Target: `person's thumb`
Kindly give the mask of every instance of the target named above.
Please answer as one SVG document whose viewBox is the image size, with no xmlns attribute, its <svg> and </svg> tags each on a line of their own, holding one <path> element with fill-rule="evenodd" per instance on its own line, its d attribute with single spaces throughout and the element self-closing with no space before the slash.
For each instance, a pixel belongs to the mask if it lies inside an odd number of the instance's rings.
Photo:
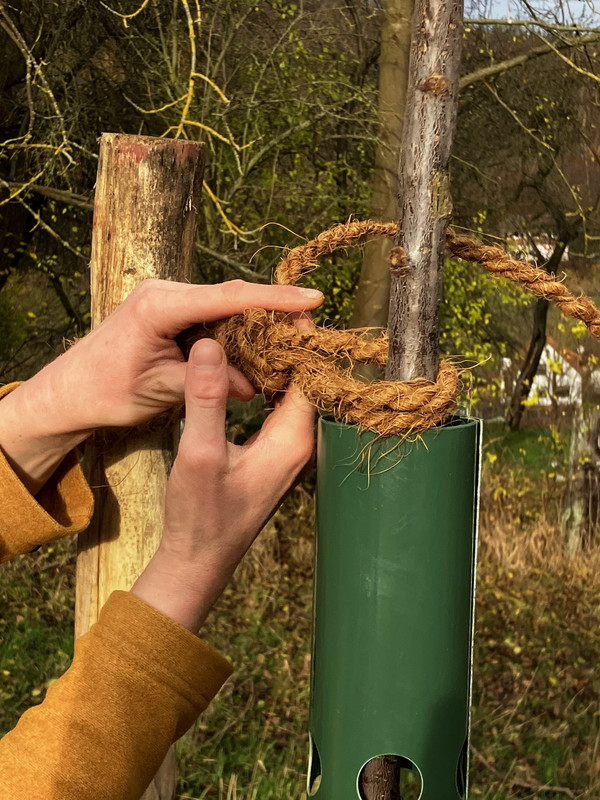
<svg viewBox="0 0 600 800">
<path fill-rule="evenodd" d="M 186 371 L 185 390 L 186 419 L 181 445 L 186 448 L 193 447 L 197 459 L 207 454 L 217 459 L 223 456 L 226 448 L 225 426 L 226 406 L 229 384 L 226 356 L 222 348 L 216 341 L 206 338 L 195 343 L 190 353 Z"/>
</svg>

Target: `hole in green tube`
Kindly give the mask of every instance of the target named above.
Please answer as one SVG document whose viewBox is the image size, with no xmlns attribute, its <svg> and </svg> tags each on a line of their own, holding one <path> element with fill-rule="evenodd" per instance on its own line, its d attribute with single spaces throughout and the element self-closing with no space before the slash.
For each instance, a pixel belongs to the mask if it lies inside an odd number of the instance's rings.
<svg viewBox="0 0 600 800">
<path fill-rule="evenodd" d="M 460 753 L 457 766 L 457 788 L 460 798 L 465 798 L 466 796 L 467 777 L 468 757 L 468 738 L 466 738 Z"/>
<path fill-rule="evenodd" d="M 307 781 L 307 793 L 310 798 L 315 795 L 320 787 L 322 774 L 321 759 L 317 747 L 311 734 L 309 734 L 309 761 Z"/>
<path fill-rule="evenodd" d="M 385 754 L 370 759 L 361 769 L 358 779 L 358 788 L 360 800 L 369 800 L 385 796 L 386 800 L 419 800 L 423 790 L 423 782 L 421 772 L 417 765 L 408 758 L 394 754 Z M 380 794 L 385 791 L 385 795 Z"/>
</svg>

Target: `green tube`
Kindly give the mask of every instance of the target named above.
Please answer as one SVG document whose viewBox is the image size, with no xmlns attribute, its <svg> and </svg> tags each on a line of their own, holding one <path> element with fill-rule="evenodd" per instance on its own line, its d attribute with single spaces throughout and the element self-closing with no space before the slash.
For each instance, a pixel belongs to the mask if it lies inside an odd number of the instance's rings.
<svg viewBox="0 0 600 800">
<path fill-rule="evenodd" d="M 370 759 L 387 753 L 401 756 L 406 767 L 421 774 L 421 800 L 462 800 L 467 794 L 469 711 L 470 706 L 479 461 L 480 422 L 458 418 L 443 428 L 431 429 L 416 443 L 383 440 L 324 418 L 319 424 L 317 502 L 317 540 L 310 729 L 309 794 L 323 800 L 349 800 L 360 797 L 360 770 Z"/>
</svg>

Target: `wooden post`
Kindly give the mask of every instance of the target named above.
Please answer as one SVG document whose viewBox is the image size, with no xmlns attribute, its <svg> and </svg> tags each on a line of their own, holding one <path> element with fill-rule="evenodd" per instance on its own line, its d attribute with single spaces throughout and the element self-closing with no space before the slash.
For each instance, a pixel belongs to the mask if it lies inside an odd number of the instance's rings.
<svg viewBox="0 0 600 800">
<path fill-rule="evenodd" d="M 456 118 L 462 36 L 463 0 L 416 0 L 413 19 L 408 86 L 398 174 L 399 197 L 398 216 L 399 230 L 390 257 L 391 279 L 388 324 L 390 343 L 386 379 L 407 381 L 419 377 L 436 380 L 438 371 L 439 324 L 438 313 L 442 295 L 442 273 L 445 250 L 445 233 L 452 209 L 449 186 L 449 160 Z M 401 760 L 390 754 L 373 759 L 365 768 L 361 788 L 364 800 L 401 800 Z"/>
<path fill-rule="evenodd" d="M 197 211 L 200 203 L 204 162 L 204 146 L 194 142 L 105 133 L 101 138 L 93 223 L 91 270 L 92 326 L 98 325 L 145 278 L 155 278 L 190 281 L 193 257 Z M 90 528 L 80 537 L 77 572 L 75 635 L 80 637 L 97 619 L 101 608 L 113 590 L 129 590 L 157 548 L 162 532 L 164 492 L 176 441 L 175 428 L 164 421 L 105 439 L 99 433 L 87 454 L 90 481 L 95 491 L 96 508 Z M 144 795 L 144 800 L 172 800 L 175 792 L 175 762 L 172 750 Z"/>
</svg>

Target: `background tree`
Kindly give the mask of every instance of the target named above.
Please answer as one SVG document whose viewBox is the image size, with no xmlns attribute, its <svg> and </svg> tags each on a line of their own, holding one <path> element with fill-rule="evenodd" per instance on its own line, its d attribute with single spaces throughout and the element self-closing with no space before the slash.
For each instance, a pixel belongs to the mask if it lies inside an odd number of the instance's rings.
<svg viewBox="0 0 600 800">
<path fill-rule="evenodd" d="M 569 265 L 583 275 L 593 262 L 598 230 L 598 169 L 596 149 L 599 143 L 592 97 L 598 80 L 590 68 L 597 69 L 597 36 L 576 37 L 571 29 L 567 33 L 511 26 L 472 29 L 474 37 L 464 56 L 473 80 L 486 72 L 482 62 L 492 58 L 501 64 L 537 52 L 540 38 L 546 38 L 546 54 L 472 83 L 463 94 L 454 172 L 457 191 L 457 219 L 467 228 L 483 216 L 486 230 L 503 238 L 514 235 L 520 240 L 520 253 L 551 271 L 559 271 L 562 258 L 569 251 Z M 516 382 L 508 414 L 510 427 L 517 430 L 546 339 L 547 304 L 543 299 L 535 304 L 534 325 L 526 358 Z M 576 45 L 577 39 L 587 38 L 595 43 Z M 486 134 L 475 138 L 469 133 L 474 128 Z M 535 245 L 543 240 L 546 246 L 543 250 Z"/>
<path fill-rule="evenodd" d="M 455 203 L 454 222 L 470 230 L 492 234 L 504 241 L 513 233 L 526 240 L 528 255 L 550 269 L 557 268 L 566 249 L 582 254 L 577 264 L 584 270 L 592 262 L 597 232 L 597 199 L 594 194 L 597 175 L 597 128 L 588 124 L 593 95 L 599 35 L 595 29 L 565 25 L 555 19 L 503 24 L 502 20 L 480 26 L 478 19 L 466 27 L 457 140 L 453 151 L 452 192 Z M 455 278 L 457 264 L 451 261 L 446 265 L 447 307 L 441 314 L 445 322 L 441 337 L 450 352 L 476 361 L 492 357 L 490 368 L 498 370 L 503 356 L 515 356 L 527 335 L 522 322 L 523 295 L 512 288 L 494 284 L 499 301 L 460 289 Z M 353 318 L 354 324 L 381 326 L 387 317 L 380 309 L 379 288 L 385 297 L 388 283 L 386 257 L 372 245 L 366 251 Z M 545 301 L 539 302 L 530 352 L 514 392 L 510 425 L 517 428 L 545 338 Z M 393 208 L 395 188 L 388 180 L 375 180 L 374 203 L 378 209 Z M 382 140 L 395 135 L 392 113 L 383 118 Z M 553 241 L 552 253 L 536 251 L 534 243 L 541 236 Z M 475 280 L 482 295 L 489 295 L 488 279 L 478 275 Z M 400 21 L 400 10 L 391 3 L 386 10 Z M 458 308 L 456 289 L 469 308 Z M 502 308 L 501 317 L 489 313 L 489 308 Z M 396 115 L 401 112 L 401 94 L 397 95 Z"/>
<path fill-rule="evenodd" d="M 6 342 L 3 375 L 24 377 L 39 364 L 40 339 L 59 351 L 62 340 L 85 331 L 88 303 L 86 265 L 97 134 L 106 129 L 203 139 L 210 145 L 196 279 L 214 281 L 236 276 L 268 281 L 284 242 L 310 235 L 334 221 L 366 210 L 368 179 L 376 124 L 373 108 L 379 38 L 377 6 L 362 0 L 351 3 L 216 2 L 200 4 L 183 0 L 170 4 L 152 0 L 132 10 L 129 3 L 88 7 L 76 0 L 62 4 L 59 13 L 50 0 L 8 4 L 0 0 L 1 31 L 10 56 L 0 84 L 0 103 L 4 112 L 0 126 L 0 222 L 11 245 L 1 266 L 2 292 L 18 326 L 28 325 L 25 339 Z M 336 282 L 336 298 L 324 312 L 334 318 L 350 314 L 354 280 L 347 268 Z M 28 303 L 21 302 L 20 289 L 24 288 Z M 318 279 L 332 282 L 332 272 Z"/>
<path fill-rule="evenodd" d="M 396 219 L 398 196 L 398 164 L 401 146 L 408 77 L 411 23 L 414 5 L 413 0 L 385 0 L 381 30 L 381 49 L 379 63 L 378 115 L 381 124 L 375 156 L 372 183 L 372 214 L 374 219 L 385 220 Z M 383 237 L 378 237 L 368 242 L 365 247 L 359 284 L 351 322 L 354 327 L 369 327 L 384 328 L 387 323 L 390 290 L 388 257 L 393 242 Z"/>
<path fill-rule="evenodd" d="M 518 25 L 472 26 L 473 40 L 465 55 L 471 79 L 484 76 L 467 87 L 461 109 L 455 178 L 459 187 L 457 208 L 462 225 L 469 227 L 474 220 L 485 218 L 485 230 L 513 243 L 516 252 L 557 275 L 568 264 L 569 280 L 596 300 L 598 296 L 595 272 L 598 264 L 600 173 L 598 164 L 600 119 L 596 100 L 598 81 L 598 34 L 593 30 L 580 30 L 559 20 L 538 19 Z M 554 312 L 549 312 L 547 300 L 535 300 L 528 346 L 514 385 L 506 419 L 512 431 L 519 429 L 547 339 L 547 327 L 565 345 L 585 351 L 581 359 L 583 383 L 581 407 L 573 412 L 568 501 L 562 522 L 571 554 L 593 542 L 597 524 L 598 465 L 596 434 L 598 401 L 591 376 L 599 347 L 587 337 L 580 342 L 578 325 L 567 324 Z M 523 323 L 513 317 L 515 340 L 526 341 L 527 331 Z M 481 138 L 467 135 L 472 128 L 487 131 Z M 517 66 L 499 71 L 498 65 L 514 63 L 523 59 Z M 520 343 L 512 355 L 519 357 Z"/>
</svg>

